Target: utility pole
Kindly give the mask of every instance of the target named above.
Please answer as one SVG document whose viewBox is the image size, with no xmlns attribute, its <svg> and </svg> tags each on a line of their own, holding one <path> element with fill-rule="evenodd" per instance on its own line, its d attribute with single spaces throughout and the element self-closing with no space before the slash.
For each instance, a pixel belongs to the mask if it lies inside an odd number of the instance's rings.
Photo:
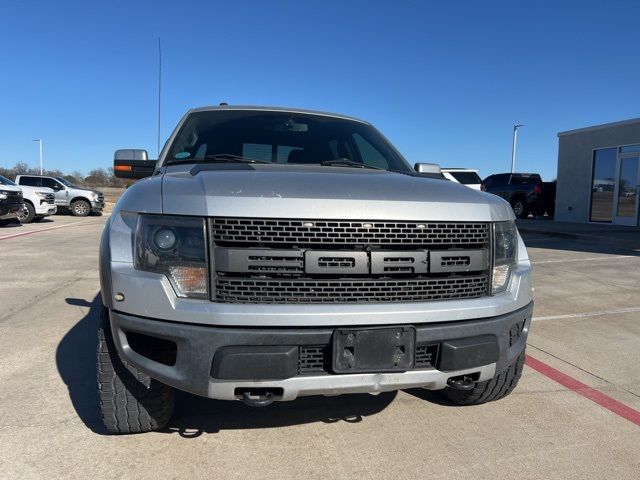
<svg viewBox="0 0 640 480">
<path fill-rule="evenodd" d="M 513 130 L 512 147 L 511 173 L 514 173 L 515 169 L 516 152 L 517 138 L 517 134 L 518 128 L 523 126 L 525 125 L 519 124 L 514 124 Z"/>
<path fill-rule="evenodd" d="M 40 175 L 43 175 L 43 150 L 42 139 L 35 139 L 32 141 L 38 142 L 39 144 L 39 153 L 40 171 Z"/>
</svg>

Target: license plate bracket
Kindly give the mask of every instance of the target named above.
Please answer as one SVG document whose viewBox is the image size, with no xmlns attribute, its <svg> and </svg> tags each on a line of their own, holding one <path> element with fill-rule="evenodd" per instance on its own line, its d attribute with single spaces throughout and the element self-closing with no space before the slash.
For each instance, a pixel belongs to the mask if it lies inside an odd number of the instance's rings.
<svg viewBox="0 0 640 480">
<path fill-rule="evenodd" d="M 410 370 L 414 367 L 416 331 L 414 327 L 408 326 L 362 329 L 338 329 L 334 331 L 332 357 L 332 368 L 335 373 L 362 373 L 385 372 L 398 372 Z"/>
</svg>

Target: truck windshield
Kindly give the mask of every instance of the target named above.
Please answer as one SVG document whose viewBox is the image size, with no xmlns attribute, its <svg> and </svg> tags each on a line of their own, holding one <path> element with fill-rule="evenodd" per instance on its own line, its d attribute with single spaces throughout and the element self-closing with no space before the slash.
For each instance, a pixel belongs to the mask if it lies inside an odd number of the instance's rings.
<svg viewBox="0 0 640 480">
<path fill-rule="evenodd" d="M 64 185 L 71 188 L 78 188 L 73 184 L 68 181 L 62 177 L 55 177 L 57 181 L 58 181 Z"/>
<path fill-rule="evenodd" d="M 165 164 L 237 161 L 253 161 L 261 163 L 318 165 L 352 168 L 368 167 L 406 173 L 413 172 L 408 164 L 377 130 L 365 123 L 346 119 L 314 114 L 247 110 L 216 110 L 193 113 L 187 118 L 169 149 Z"/>
<path fill-rule="evenodd" d="M 16 184 L 12 181 L 5 177 L 1 175 L 0 176 L 0 184 L 3 185 L 12 186 L 16 186 Z"/>
<path fill-rule="evenodd" d="M 480 184 L 482 181 L 476 172 L 470 171 L 451 171 L 450 174 L 460 183 L 468 185 L 471 184 Z"/>
</svg>

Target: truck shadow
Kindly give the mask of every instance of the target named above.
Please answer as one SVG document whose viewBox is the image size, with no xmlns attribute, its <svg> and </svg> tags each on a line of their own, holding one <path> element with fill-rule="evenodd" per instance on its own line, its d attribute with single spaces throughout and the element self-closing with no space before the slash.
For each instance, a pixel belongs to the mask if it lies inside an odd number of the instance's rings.
<svg viewBox="0 0 640 480">
<path fill-rule="evenodd" d="M 290 402 L 276 402 L 269 406 L 262 408 L 250 407 L 239 401 L 216 401 L 188 394 L 184 392 L 176 392 L 176 410 L 168 425 L 162 432 L 177 434 L 185 438 L 195 438 L 205 433 L 216 433 L 222 430 L 257 429 L 272 428 L 320 422 L 325 423 L 334 423 L 338 422 L 355 423 L 362 422 L 365 417 L 377 414 L 386 408 L 395 398 L 398 392 L 389 392 L 374 396 L 367 394 L 344 395 L 333 397 L 314 396 L 310 397 L 302 397 Z"/>
<path fill-rule="evenodd" d="M 382 412 L 395 398 L 398 392 L 389 392 L 374 396 L 368 394 L 333 397 L 303 397 L 291 402 L 277 402 L 265 408 L 250 407 L 240 402 L 217 401 L 177 391 L 175 412 L 167 427 L 160 433 L 174 433 L 186 438 L 194 438 L 206 433 L 214 433 L 228 429 L 263 429 L 319 422 L 328 423 L 342 422 L 355 423 L 361 422 L 364 418 Z M 90 430 L 97 434 L 107 435 L 99 414 L 96 381 L 96 363 L 97 331 L 100 320 L 101 300 L 99 293 L 91 300 L 76 298 L 66 298 L 66 304 L 89 308 L 87 314 L 70 329 L 61 340 L 56 351 L 56 362 L 59 374 L 67 387 L 71 402 L 78 416 Z"/>
</svg>

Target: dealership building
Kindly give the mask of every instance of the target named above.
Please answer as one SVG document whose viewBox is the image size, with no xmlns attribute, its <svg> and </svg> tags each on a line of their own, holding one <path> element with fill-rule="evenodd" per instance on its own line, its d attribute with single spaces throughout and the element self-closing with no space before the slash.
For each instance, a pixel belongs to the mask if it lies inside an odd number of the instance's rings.
<svg viewBox="0 0 640 480">
<path fill-rule="evenodd" d="M 569 222 L 597 223 L 617 225 L 638 226 L 639 216 L 640 172 L 640 119 L 623 121 L 573 130 L 559 133 L 558 168 L 555 220 Z"/>
</svg>

